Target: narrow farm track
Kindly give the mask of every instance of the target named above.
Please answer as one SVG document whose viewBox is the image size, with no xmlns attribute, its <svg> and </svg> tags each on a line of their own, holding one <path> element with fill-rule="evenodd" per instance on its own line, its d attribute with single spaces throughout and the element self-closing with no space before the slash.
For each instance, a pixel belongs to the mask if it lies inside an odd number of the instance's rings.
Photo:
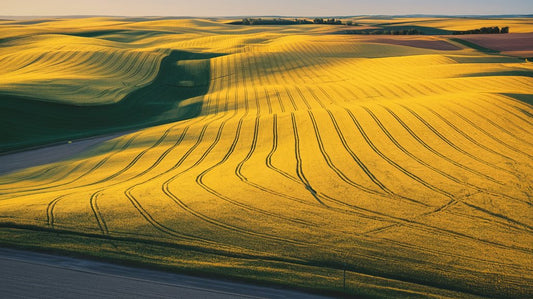
<svg viewBox="0 0 533 299">
<path fill-rule="evenodd" d="M 54 215 L 54 211 L 56 204 L 65 196 L 59 196 L 53 200 L 47 205 L 46 214 L 46 221 L 49 226 L 53 228 L 54 228 L 54 220 L 55 222 Z"/>
<path fill-rule="evenodd" d="M 1 21 L 0 40 L 7 38 L 0 48 L 0 97 L 10 103 L 17 99 L 31 101 L 36 108 L 27 112 L 27 125 L 13 118 L 6 121 L 2 134 L 23 133 L 31 136 L 31 120 L 46 104 L 46 114 L 62 127 L 63 112 L 50 108 L 57 104 L 86 109 L 129 102 L 108 116 L 152 118 L 144 127 L 103 142 L 65 160 L 19 170 L 0 176 L 0 244 L 42 248 L 154 265 L 198 273 L 236 277 L 373 297 L 468 297 L 485 296 L 526 298 L 533 294 L 533 222 L 531 218 L 533 200 L 533 107 L 528 99 L 533 93 L 533 77 L 522 75 L 533 70 L 530 62 L 505 56 L 485 54 L 469 48 L 442 50 L 422 48 L 418 43 L 432 41 L 432 36 L 394 37 L 411 46 L 381 42 L 370 36 L 334 34 L 335 25 L 237 26 L 219 20 L 142 18 L 136 21 L 107 18 L 78 19 L 80 28 L 67 30 L 62 20 L 51 20 L 42 28 Z M 78 118 L 80 123 L 107 121 L 86 116 Z M 14 113 L 25 113 L 21 106 L 5 107 Z M 346 289 L 341 287 L 346 268 Z M 433 21 L 420 18 L 420 24 Z"/>
<path fill-rule="evenodd" d="M 106 222 L 103 217 L 101 213 L 97 203 L 98 197 L 102 194 L 100 190 L 91 196 L 90 201 L 91 208 L 93 212 L 98 225 L 103 235 L 104 234 L 108 234 L 109 232 Z"/>
<path fill-rule="evenodd" d="M 299 136 L 297 127 L 295 117 L 293 113 L 291 113 L 291 117 L 293 132 L 295 148 L 296 169 L 296 173 L 300 181 L 308 192 L 322 205 L 327 206 L 319 196 L 317 192 L 310 184 L 303 171 L 301 155 L 300 150 Z"/>
</svg>

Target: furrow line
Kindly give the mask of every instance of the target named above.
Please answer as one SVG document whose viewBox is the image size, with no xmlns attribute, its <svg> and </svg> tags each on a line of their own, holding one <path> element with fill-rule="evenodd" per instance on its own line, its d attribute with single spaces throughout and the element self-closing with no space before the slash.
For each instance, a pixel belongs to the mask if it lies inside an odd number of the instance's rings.
<svg viewBox="0 0 533 299">
<path fill-rule="evenodd" d="M 530 145 L 533 146 L 533 143 L 532 143 L 517 136 L 513 133 L 509 131 L 501 126 L 497 124 L 490 119 L 467 107 L 458 103 L 454 103 L 458 106 L 459 106 L 464 109 L 469 111 L 473 114 L 483 119 L 492 125 L 508 135 L 522 142 Z M 529 155 L 527 155 L 531 158 L 533 158 L 533 156 Z"/>
<path fill-rule="evenodd" d="M 308 205 L 310 205 L 310 203 L 302 199 L 292 196 L 288 194 L 281 193 L 266 187 L 262 186 L 251 181 L 242 173 L 242 168 L 246 162 L 250 159 L 254 152 L 257 147 L 257 143 L 259 127 L 259 117 L 257 117 L 255 123 L 253 137 L 249 152 L 245 158 L 236 165 L 235 172 L 236 176 L 243 182 L 257 189 L 270 194 L 284 198 L 289 200 Z M 312 205 L 318 207 L 320 205 Z"/>
<path fill-rule="evenodd" d="M 392 193 L 385 186 L 381 186 L 377 183 L 373 182 L 384 192 L 380 192 L 373 189 L 368 188 L 355 182 L 348 177 L 337 167 L 336 167 L 328 153 L 326 152 L 318 126 L 316 120 L 314 116 L 310 110 L 308 110 L 309 117 L 310 117 L 313 128 L 315 135 L 321 154 L 329 168 L 333 170 L 341 180 L 355 188 L 360 190 L 374 195 L 378 195 L 388 197 L 392 195 Z M 374 177 L 373 174 L 366 172 L 364 164 L 358 164 L 361 169 L 370 177 Z"/>
<path fill-rule="evenodd" d="M 349 109 L 345 108 L 350 117 L 369 146 L 381 157 L 390 164 L 408 176 L 412 179 L 423 185 L 427 188 L 442 195 L 449 198 L 454 198 L 453 194 L 439 188 L 431 184 L 400 166 L 400 165 L 392 160 L 380 151 L 373 143 L 365 132 L 362 127 L 353 114 Z M 378 118 L 374 114 L 371 110 L 366 107 L 362 108 L 367 111 L 374 120 L 379 127 L 392 143 L 403 152 L 410 157 L 414 159 L 421 164 L 429 166 L 429 165 L 418 158 L 408 151 L 402 146 L 398 142 L 384 126 Z M 444 175 L 443 172 L 433 167 L 430 167 L 435 171 L 439 173 Z"/>
<path fill-rule="evenodd" d="M 37 187 L 45 186 L 54 183 L 56 183 L 66 178 L 70 175 L 75 172 L 81 167 L 87 163 L 88 162 L 81 162 L 76 165 L 64 174 L 48 182 L 45 182 L 37 185 L 33 185 L 30 187 L 35 188 L 32 190 L 35 190 L 39 188 Z M 6 190 L 9 190 L 9 194 L 12 194 L 29 191 L 27 189 L 25 190 L 19 190 L 25 187 L 17 188 L 13 188 L 15 187 Z M 5 189 L 1 189 L 0 191 L 3 191 L 7 189 Z"/>
<path fill-rule="evenodd" d="M 199 241 L 203 243 L 216 244 L 216 243 L 210 240 L 178 232 L 162 224 L 152 217 L 137 200 L 131 193 L 131 189 L 127 189 L 124 193 L 128 199 L 134 207 L 141 215 L 144 219 L 148 222 L 157 230 L 165 234 L 170 235 L 174 237 L 191 241 Z"/>
<path fill-rule="evenodd" d="M 451 194 L 426 182 L 415 175 L 409 172 L 386 156 L 374 145 L 358 121 L 350 110 L 346 109 L 347 112 L 358 129 L 363 136 L 366 142 L 370 145 L 373 150 L 390 164 L 394 166 L 405 174 L 419 182 L 425 186 L 450 198 L 449 202 L 429 212 L 422 214 L 424 216 L 440 212 L 460 202 L 465 204 L 464 200 L 460 200 Z M 384 131 L 391 141 L 403 152 L 420 164 L 440 174 L 457 183 L 476 189 L 478 192 L 489 193 L 488 191 L 464 182 L 454 177 L 435 168 L 421 160 L 409 152 L 404 148 L 392 137 L 388 131 Z M 379 121 L 378 125 L 384 130 L 386 130 Z M 378 120 L 371 114 L 371 115 L 377 123 Z"/>
<path fill-rule="evenodd" d="M 529 225 L 513 219 L 505 215 L 491 211 L 468 202 L 460 202 L 463 204 L 473 209 L 489 215 L 503 220 L 520 226 L 525 228 L 530 231 L 533 231 L 533 227 Z"/>
<path fill-rule="evenodd" d="M 55 165 L 55 166 L 37 171 L 25 177 L 20 177 L 13 179 L 9 181 L 0 183 L 0 185 L 7 185 L 15 183 L 26 180 L 31 180 L 38 177 L 45 175 L 49 172 L 50 172 L 61 166 L 59 165 Z M 12 188 L 8 188 L 6 189 L 1 189 L 1 191 L 10 190 L 11 192 Z M 1 196 L 5 193 L 0 193 Z"/>
<path fill-rule="evenodd" d="M 294 219 L 286 217 L 281 216 L 258 208 L 241 203 L 221 194 L 215 190 L 206 185 L 203 180 L 206 175 L 214 169 L 219 166 L 226 162 L 234 151 L 240 137 L 243 122 L 246 117 L 249 113 L 249 102 L 247 90 L 245 87 L 245 94 L 244 103 L 245 113 L 241 117 L 238 123 L 236 132 L 232 143 L 230 147 L 223 158 L 217 163 L 206 169 L 196 177 L 196 183 L 202 187 L 203 189 L 221 199 L 238 206 L 244 209 L 254 211 L 266 215 L 288 221 L 306 225 L 310 225 L 310 223 L 298 219 Z M 217 135 L 217 139 L 220 139 L 220 135 L 221 134 Z M 256 122 L 258 121 L 258 117 L 256 117 Z"/>
<path fill-rule="evenodd" d="M 243 117 L 239 121 L 233 142 L 225 155 L 220 161 L 210 167 L 206 169 L 196 177 L 196 183 L 202 187 L 205 190 L 215 196 L 227 202 L 231 203 L 244 209 L 252 211 L 269 216 L 280 219 L 300 224 L 307 225 L 311 225 L 311 223 L 302 220 L 285 217 L 251 206 L 241 203 L 223 195 L 215 190 L 206 185 L 203 181 L 204 178 L 210 171 L 226 162 L 234 151 L 240 137 L 241 130 L 243 121 Z"/>
<path fill-rule="evenodd" d="M 348 143 L 334 116 L 330 110 L 326 108 L 326 107 L 322 102 L 315 94 L 312 90 L 308 88 L 309 91 L 314 98 L 324 110 L 328 113 L 342 144 L 345 149 L 352 157 L 352 158 L 372 181 L 386 193 L 421 205 L 427 206 L 427 204 L 421 202 L 414 199 L 399 195 L 395 193 L 389 189 L 378 179 L 374 176 L 362 161 L 357 155 L 351 148 Z M 330 97 L 328 93 L 321 87 L 319 85 L 319 89 L 326 97 Z"/>
<path fill-rule="evenodd" d="M 511 150 L 517 153 L 519 153 L 533 160 L 533 156 L 518 149 L 504 142 L 500 139 L 496 137 L 479 126 L 466 117 L 459 113 L 453 110 L 443 106 L 443 108 L 447 110 L 469 124 L 473 127 L 498 143 Z"/>
<path fill-rule="evenodd" d="M 35 191 L 39 191 L 39 194 L 50 192 L 54 191 L 44 191 L 57 187 L 62 187 L 77 181 L 82 178 L 88 175 L 96 170 L 106 163 L 110 158 L 119 153 L 123 151 L 130 146 L 133 142 L 140 134 L 136 134 L 129 139 L 119 150 L 112 153 L 108 155 L 97 163 L 90 169 L 84 173 L 77 177 L 67 182 L 52 186 L 50 186 L 14 192 L 12 193 L 18 193 Z M 116 142 L 111 151 L 117 146 L 119 142 Z M 80 188 L 86 185 L 74 187 L 76 188 Z"/>
<path fill-rule="evenodd" d="M 447 144 L 454 149 L 459 152 L 479 162 L 492 168 L 497 169 L 493 164 L 486 161 L 467 152 L 458 146 L 450 140 L 444 136 L 436 129 L 424 119 L 417 113 L 408 107 L 400 104 L 400 106 L 407 110 L 421 122 L 437 136 Z M 483 177 L 491 181 L 500 185 L 505 185 L 505 184 L 487 175 L 483 175 Z"/>
<path fill-rule="evenodd" d="M 467 134 L 452 123 L 447 119 L 433 109 L 421 104 L 418 104 L 423 107 L 432 113 L 454 130 L 465 138 L 472 143 L 481 148 L 489 152 L 504 158 L 516 164 L 516 160 L 513 159 L 486 146 L 480 143 L 476 140 Z M 499 170 L 504 171 L 510 173 L 508 174 L 517 175 L 507 169 L 496 166 Z"/>
<path fill-rule="evenodd" d="M 184 210 L 188 212 L 194 216 L 206 222 L 219 227 L 232 231 L 244 234 L 244 235 L 257 237 L 270 240 L 277 241 L 284 243 L 290 243 L 288 244 L 303 246 L 311 244 L 305 242 L 289 239 L 283 238 L 273 235 L 264 233 L 260 233 L 249 230 L 244 229 L 218 221 L 201 213 L 194 210 L 189 207 L 182 201 L 176 196 L 168 190 L 168 184 L 163 185 L 163 190 L 168 197 L 169 197 Z"/>
<path fill-rule="evenodd" d="M 295 144 L 296 171 L 298 177 L 300 181 L 305 187 L 308 192 L 315 198 L 317 202 L 324 206 L 330 207 L 321 200 L 317 191 L 313 189 L 305 175 L 303 171 L 302 160 L 300 154 L 300 148 L 298 131 L 295 117 L 294 112 L 291 112 L 291 119 L 292 123 L 294 140 Z"/>
<path fill-rule="evenodd" d="M 533 122 L 532 122 L 527 119 L 526 119 L 512 111 L 508 109 L 503 107 L 503 105 L 498 105 L 495 101 L 491 101 L 490 104 L 510 114 L 519 119 L 525 123 L 530 126 L 533 126 Z M 531 131 L 523 129 L 524 128 L 521 126 L 517 126 L 517 128 L 522 129 L 526 132 L 526 133 L 531 134 Z M 483 106 L 479 104 L 476 103 L 477 106 L 483 108 Z M 512 106 L 510 107 L 512 107 L 516 109 L 516 107 Z M 502 103 L 500 102 L 499 102 L 500 104 Z"/>
<path fill-rule="evenodd" d="M 489 180 L 493 179 L 482 173 L 478 171 L 457 162 L 444 155 L 438 151 L 433 148 L 424 141 L 413 131 L 411 129 L 401 118 L 388 107 L 382 106 L 385 110 L 389 112 L 408 133 L 420 144 L 429 151 L 439 157 L 460 168 L 466 171 L 471 173 Z"/>
<path fill-rule="evenodd" d="M 496 118 L 499 118 L 505 121 L 506 124 L 512 125 L 515 129 L 519 130 L 523 133 L 528 135 L 532 135 L 531 130 L 523 127 L 528 126 L 532 127 L 533 125 L 532 123 L 526 120 L 512 112 L 498 105 L 492 101 L 490 99 L 494 99 L 489 97 L 489 103 L 495 107 L 505 112 L 506 113 L 498 113 L 492 109 L 489 109 L 485 106 L 475 102 L 470 103 L 482 109 L 484 109 L 490 113 Z M 524 124 L 518 124 L 513 120 L 509 117 L 514 117 L 520 119 L 519 122 L 524 122 Z M 487 102 L 483 103 L 487 105 Z"/>
<path fill-rule="evenodd" d="M 98 198 L 103 190 L 100 190 L 92 195 L 90 198 L 90 204 L 92 211 L 94 215 L 99 228 L 103 235 L 109 234 L 109 231 L 106 223 L 104 219 L 101 214 L 100 210 L 97 203 Z"/>
<path fill-rule="evenodd" d="M 54 199 L 47 205 L 46 214 L 47 216 L 46 221 L 49 226 L 53 229 L 54 229 L 55 218 L 54 213 L 55 208 L 58 202 L 66 196 L 65 194 Z"/>
<path fill-rule="evenodd" d="M 334 126 L 339 137 L 345 149 L 352 157 L 352 158 L 371 180 L 381 189 L 386 193 L 399 198 L 407 200 L 414 203 L 428 207 L 428 205 L 424 203 L 414 199 L 399 195 L 392 191 L 387 187 L 378 179 L 374 175 L 361 160 L 348 144 L 348 143 L 334 116 L 330 110 L 326 109 Z"/>
<path fill-rule="evenodd" d="M 274 154 L 277 150 L 278 144 L 278 139 L 277 118 L 277 114 L 273 114 L 273 136 L 272 147 L 266 158 L 266 164 L 269 169 L 271 169 L 280 174 L 286 178 L 297 183 L 302 184 L 302 182 L 295 177 L 279 168 L 275 167 L 272 163 L 272 158 Z"/>
</svg>

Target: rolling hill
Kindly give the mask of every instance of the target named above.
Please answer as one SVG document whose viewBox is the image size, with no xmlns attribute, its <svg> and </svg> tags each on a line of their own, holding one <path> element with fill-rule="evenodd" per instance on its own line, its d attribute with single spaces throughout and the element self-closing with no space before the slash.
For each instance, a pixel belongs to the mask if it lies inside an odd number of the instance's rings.
<svg viewBox="0 0 533 299">
<path fill-rule="evenodd" d="M 223 276 L 354 295 L 386 297 L 456 297 L 501 296 L 525 297 L 533 293 L 533 225 L 531 214 L 533 175 L 533 106 L 526 100 L 533 92 L 533 64 L 522 58 L 482 52 L 444 36 L 384 37 L 336 34 L 337 27 L 324 25 L 236 26 L 226 20 L 95 18 L 43 20 L 36 24 L 0 22 L 2 145 L 4 151 L 122 130 L 136 129 L 66 160 L 16 171 L 0 176 L 0 244 L 43 249 L 198 274 Z M 401 23 L 445 29 L 468 28 L 482 24 L 483 20 L 431 19 L 396 20 Z M 491 20 L 487 23 L 520 24 L 521 32 L 533 27 L 531 20 Z"/>
</svg>

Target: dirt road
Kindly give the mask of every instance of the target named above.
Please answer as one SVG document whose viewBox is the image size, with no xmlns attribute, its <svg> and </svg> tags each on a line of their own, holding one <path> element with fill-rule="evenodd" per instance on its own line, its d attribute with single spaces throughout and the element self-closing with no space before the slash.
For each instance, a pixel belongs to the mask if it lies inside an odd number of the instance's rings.
<svg viewBox="0 0 533 299">
<path fill-rule="evenodd" d="M 314 295 L 292 291 L 203 278 L 121 266 L 106 263 L 45 254 L 0 248 L 0 292 L 3 298 L 308 298 L 312 299 L 327 298 Z"/>
</svg>

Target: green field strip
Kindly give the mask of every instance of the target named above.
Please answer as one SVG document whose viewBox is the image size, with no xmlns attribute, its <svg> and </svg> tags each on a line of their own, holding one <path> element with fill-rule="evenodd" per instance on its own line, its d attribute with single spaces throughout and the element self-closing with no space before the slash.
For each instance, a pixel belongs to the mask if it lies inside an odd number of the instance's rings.
<svg viewBox="0 0 533 299">
<path fill-rule="evenodd" d="M 499 51 L 487 48 L 484 47 L 473 42 L 468 41 L 460 38 L 450 38 L 450 40 L 461 44 L 465 46 L 476 50 L 486 54 L 498 54 L 501 52 Z"/>
</svg>

